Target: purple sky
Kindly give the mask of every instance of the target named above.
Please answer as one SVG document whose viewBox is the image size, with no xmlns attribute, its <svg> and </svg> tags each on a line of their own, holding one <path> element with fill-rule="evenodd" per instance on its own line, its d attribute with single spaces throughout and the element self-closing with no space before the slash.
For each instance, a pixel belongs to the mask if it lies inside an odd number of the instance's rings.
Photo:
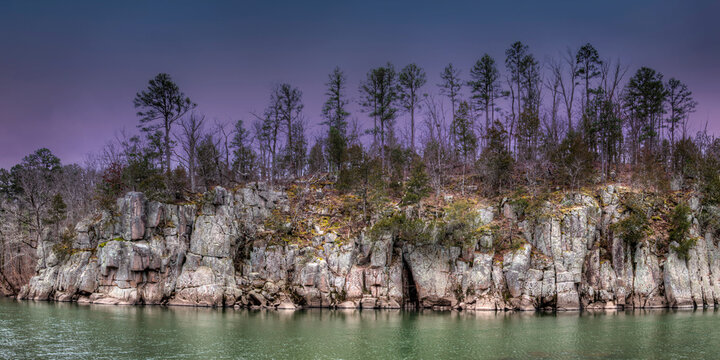
<svg viewBox="0 0 720 360">
<path fill-rule="evenodd" d="M 82 162 L 86 154 L 97 151 L 122 128 L 135 133 L 137 121 L 132 103 L 133 96 L 158 72 L 168 72 L 211 121 L 253 120 L 250 111 L 262 112 L 273 84 L 289 82 L 304 92 L 305 116 L 310 124 L 317 124 L 324 99 L 324 81 L 334 66 L 339 65 L 349 77 L 348 94 L 357 99 L 357 86 L 369 69 L 391 61 L 397 68 L 416 61 L 430 75 L 427 90 L 435 93 L 441 69 L 452 61 L 466 77 L 473 62 L 486 52 L 495 57 L 503 72 L 504 50 L 516 39 L 525 42 L 540 61 L 590 41 L 604 57 L 618 58 L 630 68 L 629 77 L 639 66 L 648 66 L 688 84 L 700 104 L 692 118 L 692 133 L 708 122 L 712 133 L 720 133 L 720 21 L 720 1 L 651 1 L 557 2 L 521 1 L 494 2 L 490 5 L 475 1 L 440 4 L 436 1 L 361 1 L 356 6 L 343 1 L 326 2 L 270 1 L 237 2 L 133 1 L 103 2 L 2 0 L 0 10 L 0 167 L 9 167 L 37 148 L 48 147 L 66 163 Z M 366 117 L 353 106 L 353 115 L 364 121 Z M 319 129 L 311 128 L 309 134 L 312 139 Z"/>
</svg>

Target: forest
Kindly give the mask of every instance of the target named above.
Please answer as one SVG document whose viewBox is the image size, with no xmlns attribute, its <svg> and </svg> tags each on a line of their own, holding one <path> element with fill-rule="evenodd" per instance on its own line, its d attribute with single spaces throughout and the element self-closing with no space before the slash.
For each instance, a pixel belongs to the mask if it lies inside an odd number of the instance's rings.
<svg viewBox="0 0 720 360">
<path fill-rule="evenodd" d="M 160 73 L 139 89 L 132 102 L 137 112 L 137 134 L 120 134 L 84 164 L 64 164 L 47 148 L 38 149 L 10 169 L 0 169 L 0 234 L 3 262 L 22 263 L 25 255 L 45 236 L 63 237 L 64 228 L 93 211 L 112 208 L 117 198 L 129 191 L 143 191 L 149 199 L 180 204 L 216 186 L 232 188 L 260 181 L 282 189 L 294 184 L 321 184 L 334 193 L 354 195 L 361 224 L 371 225 L 374 213 L 388 203 L 409 208 L 434 197 L 448 196 L 499 199 L 513 193 L 535 198 L 554 191 L 572 191 L 599 184 L 618 183 L 651 192 L 691 191 L 701 194 L 703 205 L 720 204 L 720 140 L 706 131 L 689 134 L 689 120 L 697 105 L 690 90 L 682 81 L 645 66 L 632 72 L 621 61 L 603 58 L 590 43 L 541 63 L 526 44 L 515 42 L 506 49 L 504 60 L 482 55 L 470 69 L 459 69 L 450 64 L 440 71 L 442 83 L 428 84 L 426 70 L 414 63 L 396 68 L 391 62 L 369 70 L 365 79 L 349 80 L 339 66 L 331 70 L 326 80 L 326 98 L 321 114 L 305 114 L 302 90 L 287 83 L 274 85 L 263 113 L 252 113 L 233 124 L 210 122 L 168 74 Z M 312 141 L 308 139 L 309 118 L 323 131 Z M 363 111 L 351 115 L 351 100 Z M 1 275 L 0 282 L 8 283 L 7 275 Z"/>
</svg>

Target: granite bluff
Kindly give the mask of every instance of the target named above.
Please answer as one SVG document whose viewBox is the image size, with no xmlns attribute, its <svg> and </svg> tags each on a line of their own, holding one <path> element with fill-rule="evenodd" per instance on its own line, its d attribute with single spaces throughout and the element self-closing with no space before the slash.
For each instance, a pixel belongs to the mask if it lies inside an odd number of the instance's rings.
<svg viewBox="0 0 720 360">
<path fill-rule="evenodd" d="M 693 196 L 688 199 L 689 248 L 682 251 L 677 243 L 666 244 L 667 232 L 645 231 L 640 242 L 630 243 L 611 230 L 629 214 L 621 199 L 627 190 L 617 186 L 600 187 L 590 192 L 565 193 L 536 203 L 531 217 L 526 205 L 506 199 L 497 204 L 474 203 L 463 211 L 464 226 L 474 229 L 454 243 L 437 242 L 438 232 L 445 231 L 430 221 L 416 221 L 416 232 L 400 232 L 381 226 L 382 217 L 375 218 L 374 225 L 352 234 L 338 233 L 319 224 L 309 224 L 313 230 L 308 241 L 295 243 L 268 229 L 268 220 L 291 205 L 287 192 L 273 190 L 262 184 L 254 184 L 232 191 L 217 187 L 193 204 L 178 205 L 147 201 L 142 193 L 131 192 L 118 200 L 115 209 L 92 215 L 79 222 L 64 243 L 46 237 L 38 247 L 36 273 L 17 295 L 19 299 L 70 301 L 100 304 L 154 304 L 292 309 L 303 307 L 378 308 L 417 307 L 421 308 L 479 310 L 560 310 L 713 306 L 720 303 L 720 248 L 711 231 L 703 232 L 697 218 L 700 204 Z M 502 222 L 514 223 L 517 234 L 513 245 L 499 251 L 496 245 Z M 396 216 L 410 210 L 397 208 Z"/>
</svg>

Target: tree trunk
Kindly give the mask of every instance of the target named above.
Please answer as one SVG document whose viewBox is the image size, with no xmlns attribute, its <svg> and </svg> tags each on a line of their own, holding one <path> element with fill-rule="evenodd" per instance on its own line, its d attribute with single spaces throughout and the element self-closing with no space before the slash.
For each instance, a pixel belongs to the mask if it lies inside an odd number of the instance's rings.
<svg viewBox="0 0 720 360">
<path fill-rule="evenodd" d="M 191 153 L 188 163 L 189 167 L 188 172 L 189 172 L 190 182 L 191 192 L 194 193 L 196 188 L 195 167 L 195 158 L 194 154 L 195 150 L 194 146 L 190 149 Z"/>
<path fill-rule="evenodd" d="M 165 170 L 168 174 L 170 172 L 171 168 L 170 169 L 171 164 L 170 149 L 170 126 L 169 119 L 165 118 L 165 133 L 164 137 L 165 147 Z"/>
<path fill-rule="evenodd" d="M 414 109 L 415 107 L 414 102 L 411 106 L 411 148 L 414 153 L 415 149 L 415 128 L 414 123 L 415 125 L 414 118 Z"/>
</svg>

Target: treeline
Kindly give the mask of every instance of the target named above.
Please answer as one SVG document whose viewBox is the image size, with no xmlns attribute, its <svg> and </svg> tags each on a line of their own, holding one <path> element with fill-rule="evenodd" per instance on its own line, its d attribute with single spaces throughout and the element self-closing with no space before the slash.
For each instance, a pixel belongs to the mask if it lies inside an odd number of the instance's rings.
<svg viewBox="0 0 720 360">
<path fill-rule="evenodd" d="M 257 180 L 282 185 L 299 179 L 334 186 L 338 191 L 357 195 L 366 223 L 375 211 L 390 199 L 403 205 L 415 204 L 433 192 L 492 197 L 520 189 L 534 196 L 547 191 L 615 181 L 660 191 L 690 189 L 701 192 L 703 204 L 714 207 L 720 204 L 720 141 L 704 131 L 688 134 L 688 121 L 697 104 L 686 84 L 644 66 L 632 74 L 618 61 L 605 60 L 590 43 L 541 64 L 526 45 L 516 41 L 505 52 L 505 58 L 496 60 L 486 53 L 464 72 L 450 64 L 440 71 L 440 84 L 429 84 L 425 70 L 413 63 L 398 69 L 390 63 L 369 70 L 363 80 L 351 83 L 339 67 L 332 70 L 326 80 L 326 93 L 319 121 L 321 136 L 309 142 L 307 118 L 301 90 L 287 83 L 274 86 L 265 109 L 233 124 L 209 123 L 168 74 L 160 73 L 132 101 L 137 110 L 139 135 L 119 135 L 85 165 L 65 165 L 47 149 L 39 149 L 8 170 L 0 170 L 0 289 L 15 291 L 14 286 L 22 283 L 23 266 L 34 266 L 35 249 L 45 237 L 60 243 L 72 237 L 73 224 L 94 208 L 112 209 L 116 199 L 131 190 L 144 192 L 148 198 L 168 202 L 189 200 L 193 195 L 218 185 L 233 187 Z M 355 107 L 362 112 L 350 114 Z"/>
<path fill-rule="evenodd" d="M 88 203 L 110 209 L 116 198 L 130 190 L 143 191 L 149 198 L 176 202 L 217 185 L 233 187 L 255 180 L 279 184 L 301 178 L 327 180 L 339 190 L 361 195 L 365 210 L 376 199 L 396 198 L 410 204 L 435 191 L 493 196 L 522 187 L 533 194 L 549 189 L 568 188 L 609 181 L 623 181 L 664 191 L 692 186 L 704 191 L 709 199 L 719 199 L 720 141 L 704 132 L 688 134 L 688 120 L 697 105 L 689 88 L 680 81 L 643 66 L 632 75 L 619 61 L 604 60 L 590 43 L 542 64 L 524 43 L 515 42 L 505 52 L 505 58 L 497 60 L 485 53 L 465 72 L 449 64 L 440 72 L 440 84 L 429 84 L 426 71 L 415 63 L 398 69 L 389 63 L 370 70 L 360 82 L 351 83 L 339 67 L 332 70 L 326 80 L 325 100 L 320 116 L 321 136 L 311 142 L 306 134 L 309 127 L 301 89 L 285 83 L 273 87 L 265 110 L 233 124 L 209 123 L 168 74 L 160 73 L 136 94 L 133 104 L 137 110 L 139 135 L 121 136 L 112 141 L 83 168 L 63 165 L 46 149 L 39 150 L 8 171 L 0 171 L 0 188 L 5 202 L 22 209 L 19 222 L 40 232 L 44 219 L 64 200 L 72 211 L 85 212 Z M 83 189 L 83 196 L 73 195 L 68 183 Z M 361 108 L 360 114 L 351 114 L 351 108 Z M 37 189 L 33 181 L 45 182 Z"/>
</svg>

